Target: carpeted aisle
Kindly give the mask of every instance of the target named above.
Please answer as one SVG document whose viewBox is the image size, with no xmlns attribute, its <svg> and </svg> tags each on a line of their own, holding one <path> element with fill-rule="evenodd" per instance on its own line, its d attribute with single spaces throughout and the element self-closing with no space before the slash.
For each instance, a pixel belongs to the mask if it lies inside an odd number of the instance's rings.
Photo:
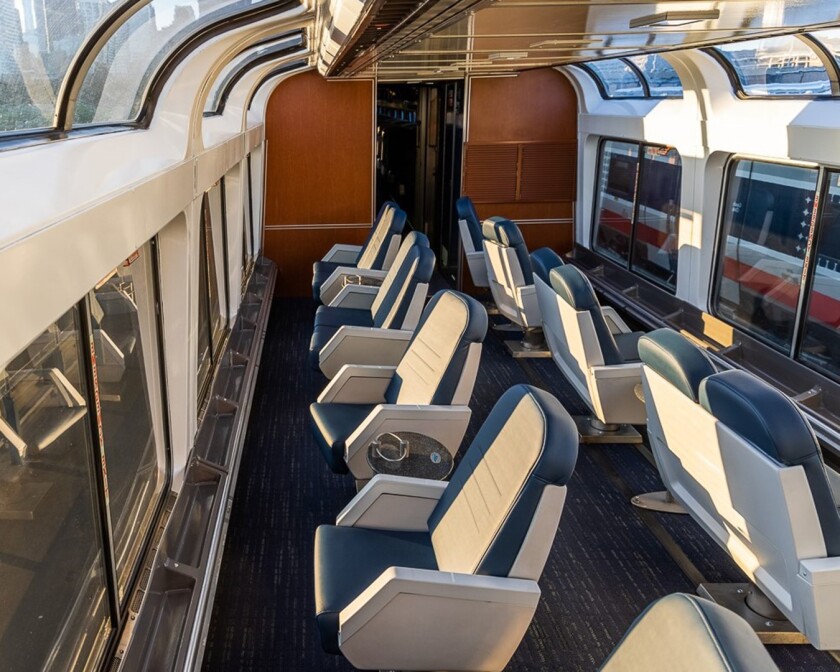
<svg viewBox="0 0 840 672">
<path fill-rule="evenodd" d="M 243 456 L 204 659 L 204 670 L 352 670 L 343 659 L 321 653 L 314 625 L 313 568 L 313 536 L 317 525 L 330 522 L 355 493 L 351 478 L 331 474 L 310 437 L 308 407 L 327 381 L 305 364 L 314 310 L 311 300 L 274 300 Z M 660 488 L 655 470 L 635 448 L 623 446 L 582 447 L 554 548 L 540 583 L 544 595 L 532 626 L 508 668 L 511 672 L 595 670 L 641 610 L 652 600 L 674 591 L 693 592 L 695 588 L 645 521 L 628 503 L 626 494 Z M 583 403 L 550 360 L 530 360 L 522 364 L 509 358 L 497 333 L 489 332 L 472 402 L 473 416 L 466 440 L 467 444 L 500 395 L 513 384 L 527 382 L 551 390 L 572 413 L 584 412 Z M 708 580 L 738 580 L 740 572 L 688 517 L 656 516 L 664 531 L 674 539 Z M 771 651 L 784 671 L 838 670 L 830 656 L 804 647 L 771 647 Z"/>
</svg>

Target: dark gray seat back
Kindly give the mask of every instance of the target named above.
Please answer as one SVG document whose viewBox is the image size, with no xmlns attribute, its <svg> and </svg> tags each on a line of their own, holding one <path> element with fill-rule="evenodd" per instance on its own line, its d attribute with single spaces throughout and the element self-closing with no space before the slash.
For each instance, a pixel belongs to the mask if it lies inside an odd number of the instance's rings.
<svg viewBox="0 0 840 672">
<path fill-rule="evenodd" d="M 429 282 L 434 271 L 435 256 L 429 247 L 429 240 L 424 234 L 412 231 L 403 240 L 400 249 L 379 290 L 371 307 L 374 327 L 401 329 L 418 284 Z"/>
<path fill-rule="evenodd" d="M 701 382 L 707 377 L 716 373 L 716 368 L 706 353 L 683 336 L 672 329 L 662 328 L 646 334 L 639 339 L 638 350 L 642 362 L 668 381 L 683 393 L 694 401 L 699 403 L 699 390 Z"/>
<path fill-rule="evenodd" d="M 508 247 L 513 249 L 520 266 L 525 286 L 533 284 L 533 277 L 528 250 L 520 230 L 514 222 L 502 217 L 494 216 L 483 221 L 482 228 L 483 238 L 495 242 L 504 247 Z"/>
<path fill-rule="evenodd" d="M 458 219 L 466 221 L 471 241 L 475 250 L 478 251 L 483 251 L 483 237 L 481 224 L 473 203 L 469 196 L 463 196 L 457 200 L 455 205 Z"/>
</svg>

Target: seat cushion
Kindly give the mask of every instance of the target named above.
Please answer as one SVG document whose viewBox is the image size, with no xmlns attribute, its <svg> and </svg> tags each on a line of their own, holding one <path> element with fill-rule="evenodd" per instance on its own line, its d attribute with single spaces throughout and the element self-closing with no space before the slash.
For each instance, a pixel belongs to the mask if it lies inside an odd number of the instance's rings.
<svg viewBox="0 0 840 672">
<path fill-rule="evenodd" d="M 702 381 L 717 371 L 707 354 L 683 336 L 672 329 L 662 328 L 645 335 L 638 341 L 638 355 L 647 366 L 667 380 L 679 390 L 695 402 L 699 402 L 699 388 Z"/>
<path fill-rule="evenodd" d="M 641 337 L 645 335 L 645 332 L 632 332 L 628 333 L 620 333 L 613 336 L 622 359 L 625 363 L 636 362 L 640 361 L 638 349 L 638 344 Z"/>
<path fill-rule="evenodd" d="M 726 426 L 777 462 L 787 466 L 801 466 L 805 473 L 819 520 L 828 555 L 832 557 L 840 557 L 840 517 L 827 476 L 820 446 L 811 426 L 793 402 L 780 391 L 753 375 L 741 370 L 730 370 L 707 377 L 700 385 L 700 404 Z"/>
<path fill-rule="evenodd" d="M 365 309 L 358 309 L 327 306 L 320 306 L 316 312 L 314 323 L 315 327 L 335 327 L 336 329 L 342 326 L 352 326 L 373 327 L 373 318 L 371 312 Z"/>
<path fill-rule="evenodd" d="M 749 625 L 732 611 L 708 601 L 694 596 L 677 593 L 662 598 L 648 607 L 632 625 L 603 666 L 601 672 L 670 672 L 677 670 L 684 672 L 770 672 L 777 669 L 769 654 Z"/>
<path fill-rule="evenodd" d="M 436 570 L 437 565 L 429 534 L 424 532 L 402 532 L 322 525 L 317 528 L 315 536 L 315 587 L 316 621 L 323 649 L 330 653 L 338 654 L 339 612 L 348 605 L 388 568 L 395 567 Z"/>
<path fill-rule="evenodd" d="M 315 326 L 310 341 L 308 360 L 311 368 L 316 371 L 320 371 L 320 355 L 321 351 L 325 346 L 338 331 L 340 327 L 328 326 Z"/>
<path fill-rule="evenodd" d="M 345 442 L 376 406 L 372 404 L 319 403 L 312 403 L 310 407 L 311 424 L 319 447 L 325 459 L 333 472 L 343 474 L 349 472 L 344 460 L 345 448 Z"/>
<path fill-rule="evenodd" d="M 353 268 L 357 265 L 354 263 L 341 263 L 321 261 L 316 261 L 313 265 L 313 274 L 312 287 L 313 297 L 316 302 L 321 303 L 320 290 L 322 285 L 332 274 L 337 268 L 342 267 Z"/>
</svg>

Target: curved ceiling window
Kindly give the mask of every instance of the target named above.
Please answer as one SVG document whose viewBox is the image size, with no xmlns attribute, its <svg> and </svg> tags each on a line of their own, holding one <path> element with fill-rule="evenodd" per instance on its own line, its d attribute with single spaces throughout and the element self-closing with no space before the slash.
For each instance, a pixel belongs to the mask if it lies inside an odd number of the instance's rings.
<svg viewBox="0 0 840 672">
<path fill-rule="evenodd" d="M 596 79 L 602 94 L 605 98 L 642 98 L 646 96 L 644 86 L 636 69 L 621 59 L 610 59 L 586 63 L 582 66 Z"/>
<path fill-rule="evenodd" d="M 118 122 L 134 121 L 138 116 L 145 97 L 145 92 L 156 69 L 174 49 L 198 28 L 219 19 L 258 4 L 266 4 L 272 0 L 152 0 L 117 30 L 97 56 L 80 89 L 74 115 L 74 124 Z"/>
<path fill-rule="evenodd" d="M 820 56 L 802 40 L 795 36 L 784 36 L 736 43 L 715 47 L 713 51 L 721 57 L 730 68 L 743 96 L 828 96 L 832 93 L 830 80 Z"/>
<path fill-rule="evenodd" d="M 0 132 L 7 131 L 38 129 L 51 126 L 58 90 L 76 52 L 89 32 L 116 3 L 104 0 L 0 0 Z"/>
<path fill-rule="evenodd" d="M 628 59 L 640 71 L 646 82 L 651 97 L 682 97 L 683 89 L 680 79 L 673 67 L 661 55 L 655 54 L 632 56 Z"/>
<path fill-rule="evenodd" d="M 286 35 L 281 39 L 276 39 L 249 49 L 241 53 L 227 64 L 216 79 L 210 94 L 206 102 L 204 111 L 205 115 L 222 113 L 226 94 L 238 78 L 248 69 L 261 63 L 272 61 L 284 55 L 295 53 L 304 45 L 304 35 L 301 31 Z"/>
<path fill-rule="evenodd" d="M 811 37 L 819 41 L 833 56 L 836 64 L 840 69 L 840 28 L 836 28 L 815 32 L 810 34 Z"/>
</svg>

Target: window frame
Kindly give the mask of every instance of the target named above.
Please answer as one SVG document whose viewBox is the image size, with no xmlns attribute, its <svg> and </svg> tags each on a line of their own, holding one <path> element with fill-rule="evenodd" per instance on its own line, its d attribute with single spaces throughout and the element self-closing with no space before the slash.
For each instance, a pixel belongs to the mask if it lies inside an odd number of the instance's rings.
<svg viewBox="0 0 840 672">
<path fill-rule="evenodd" d="M 828 101 L 840 98 L 840 64 L 828 48 L 814 36 L 809 33 L 796 33 L 784 35 L 777 35 L 771 37 L 788 37 L 802 41 L 819 59 L 827 73 L 832 92 L 828 94 L 807 94 L 791 95 L 751 94 L 746 92 L 735 67 L 722 51 L 715 46 L 706 47 L 699 50 L 710 56 L 722 67 L 728 78 L 734 94 L 741 100 L 821 100 Z M 726 42 L 721 44 L 736 44 L 752 42 L 765 38 L 750 38 L 752 39 Z"/>
<path fill-rule="evenodd" d="M 682 172 L 682 157 L 675 146 L 659 144 L 612 136 L 602 136 L 599 140 L 596 169 L 595 183 L 593 193 L 590 239 L 590 250 L 600 258 L 615 264 L 624 270 L 651 283 L 658 288 L 672 295 L 676 295 L 677 280 L 679 272 L 679 263 L 673 288 L 661 280 L 635 270 L 633 264 L 635 253 L 636 230 L 639 216 L 639 187 L 641 183 L 644 171 L 643 166 L 643 149 L 647 147 L 672 150 L 676 152 L 680 160 L 680 168 Z M 596 248 L 597 221 L 599 196 L 600 170 L 602 165 L 604 146 L 610 141 L 624 143 L 628 145 L 637 145 L 637 167 L 634 194 L 633 211 L 630 234 L 628 244 L 628 254 L 627 259 L 621 262 L 604 254 Z M 682 208 L 682 173 L 679 187 L 680 203 L 680 213 Z M 679 235 L 681 213 L 676 218 L 677 236 Z"/>
<path fill-rule="evenodd" d="M 653 95 L 647 78 L 642 70 L 631 60 L 629 56 L 639 56 L 664 55 L 659 52 L 646 52 L 627 56 L 618 56 L 571 64 L 583 71 L 594 81 L 602 99 L 607 100 L 680 100 L 684 98 L 683 94 L 677 95 Z M 601 62 L 610 60 L 621 61 L 631 69 L 641 84 L 643 95 L 609 95 L 603 80 L 593 68 L 589 67 L 589 62 Z"/>
<path fill-rule="evenodd" d="M 747 154 L 732 153 L 726 162 L 716 223 L 715 245 L 707 307 L 708 313 L 735 329 L 758 341 L 794 362 L 839 383 L 840 375 L 818 367 L 800 358 L 800 354 L 816 268 L 814 257 L 822 232 L 821 222 L 828 185 L 826 178 L 827 172 L 840 172 L 840 166 L 829 164 L 761 157 Z M 723 225 L 727 201 L 730 194 L 730 183 L 732 172 L 738 161 L 745 161 L 818 170 L 815 188 L 815 203 L 811 216 L 812 220 L 806 245 L 801 274 L 790 347 L 786 349 L 760 333 L 751 331 L 740 324 L 736 324 L 720 314 L 717 307 L 726 247 Z"/>
</svg>

